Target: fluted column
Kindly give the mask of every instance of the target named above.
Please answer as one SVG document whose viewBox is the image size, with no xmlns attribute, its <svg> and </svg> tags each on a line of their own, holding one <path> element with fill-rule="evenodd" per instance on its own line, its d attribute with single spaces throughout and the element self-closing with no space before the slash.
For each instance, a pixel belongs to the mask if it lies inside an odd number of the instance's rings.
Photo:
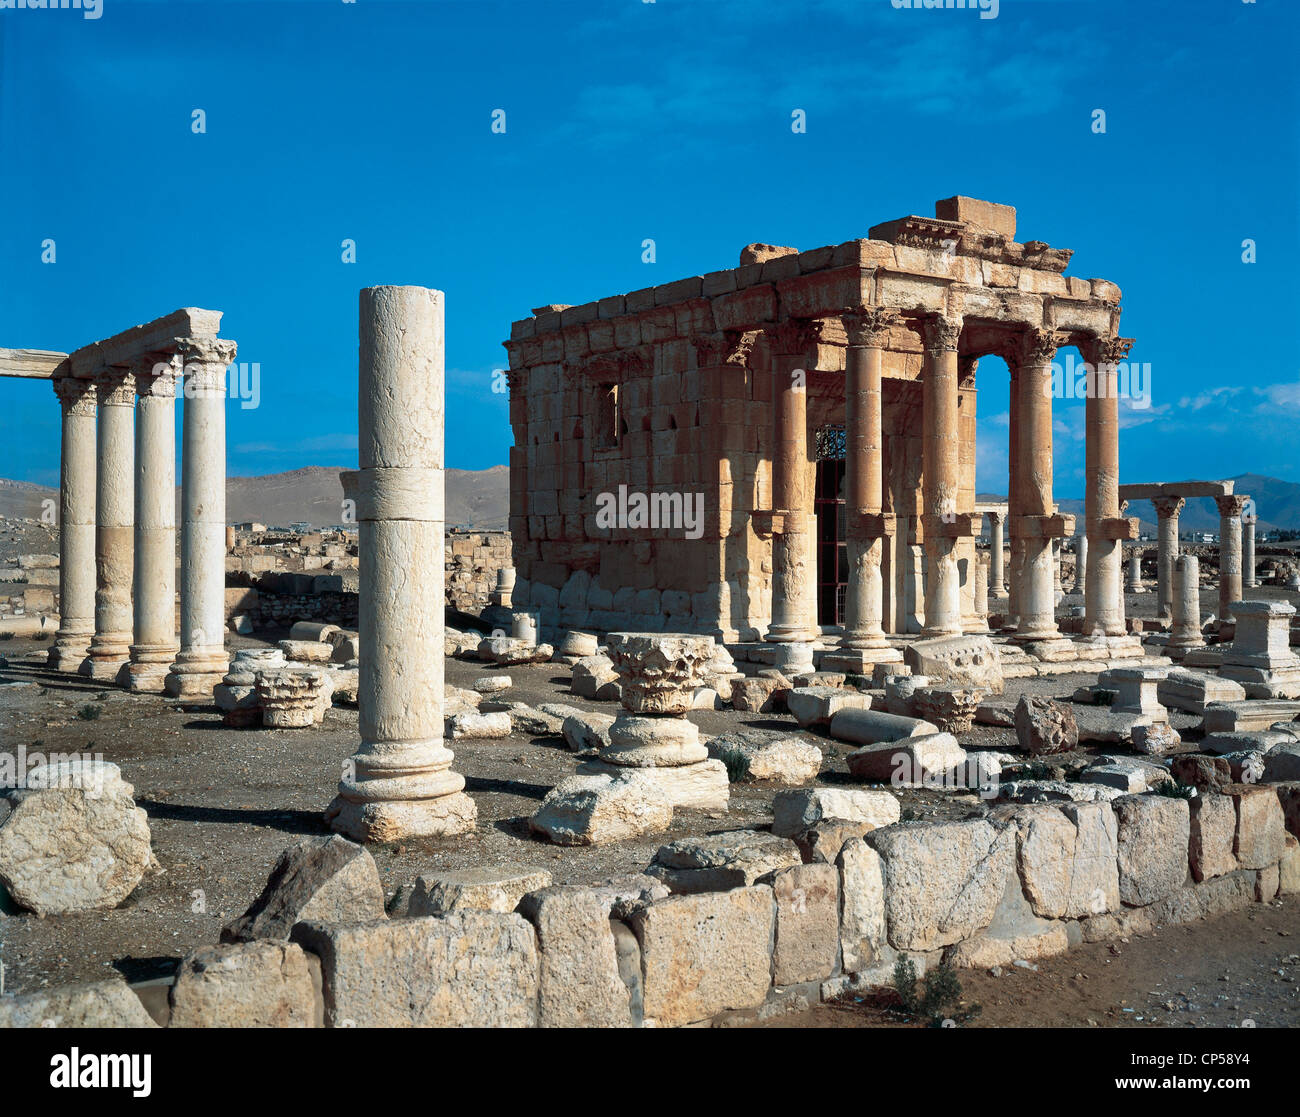
<svg viewBox="0 0 1300 1117">
<path fill-rule="evenodd" d="M 165 681 L 166 693 L 173 696 L 207 699 L 229 667 L 224 642 L 225 516 L 225 369 L 236 356 L 235 342 L 218 338 L 185 338 L 177 345 L 184 372 L 182 483 L 181 649 Z"/>
<path fill-rule="evenodd" d="M 1255 538 L 1257 515 L 1252 511 L 1245 509 L 1242 515 L 1243 547 L 1243 588 L 1255 588 L 1258 584 L 1255 560 Z"/>
<path fill-rule="evenodd" d="M 1227 495 L 1214 498 L 1220 514 L 1219 551 L 1220 572 L 1219 583 L 1219 623 L 1223 624 L 1232 620 L 1231 604 L 1242 600 L 1242 564 L 1241 513 L 1249 498 L 1243 495 Z"/>
<path fill-rule="evenodd" d="M 61 404 L 62 416 L 59 533 L 60 540 L 59 603 L 60 625 L 48 657 L 48 666 L 61 671 L 77 672 L 87 656 L 95 627 L 96 563 L 96 443 L 97 388 L 94 381 L 66 376 L 56 376 L 52 384 Z"/>
<path fill-rule="evenodd" d="M 128 690 L 162 692 L 169 669 L 177 654 L 175 611 L 176 548 L 175 535 L 175 390 L 179 360 L 167 354 L 157 354 L 136 372 L 136 404 L 134 634 L 126 680 Z"/>
<path fill-rule="evenodd" d="M 1124 636 L 1125 632 L 1122 566 L 1121 513 L 1119 497 L 1118 412 L 1117 363 L 1125 357 L 1134 341 L 1126 338 L 1096 338 L 1087 347 L 1083 355 L 1092 367 L 1085 417 L 1086 486 L 1085 491 L 1085 526 L 1089 550 L 1085 587 L 1085 612 L 1084 635 Z"/>
<path fill-rule="evenodd" d="M 1052 330 L 1028 329 L 1021 339 L 1019 367 L 1019 452 L 1024 553 L 1017 639 L 1035 641 L 1059 637 L 1055 619 L 1055 603 L 1052 537 L 1048 532 L 1048 519 L 1054 515 L 1051 364 L 1061 337 Z"/>
<path fill-rule="evenodd" d="M 96 551 L 95 629 L 86 660 L 80 665 L 79 672 L 97 680 L 116 681 L 128 659 L 132 636 L 133 528 L 133 418 L 135 383 L 131 371 L 116 368 L 104 370 L 97 378 Z"/>
<path fill-rule="evenodd" d="M 846 366 L 846 494 L 849 577 L 846 595 L 845 631 L 840 645 L 845 649 L 860 650 L 888 647 L 883 628 L 883 585 L 881 566 L 887 528 L 883 511 L 882 361 L 886 334 L 898 316 L 890 309 L 874 308 L 842 316 L 848 339 Z"/>
<path fill-rule="evenodd" d="M 772 362 L 775 437 L 772 474 L 774 524 L 772 542 L 772 619 L 764 639 L 775 642 L 805 642 L 816 638 L 814 600 L 816 572 L 809 563 L 812 519 L 808 477 L 806 354 L 817 338 L 817 325 L 809 320 L 792 319 L 766 329 Z"/>
<path fill-rule="evenodd" d="M 1157 579 L 1158 615 L 1162 617 L 1172 617 L 1174 600 L 1173 573 L 1179 550 L 1178 526 L 1180 514 L 1185 504 L 1185 498 L 1176 496 L 1154 498 L 1152 502 L 1157 513 L 1158 539 Z"/>
<path fill-rule="evenodd" d="M 1004 561 L 1004 523 L 1006 518 L 1003 513 L 995 511 L 986 513 L 990 526 L 990 559 L 988 597 L 991 602 L 1003 603 L 1008 597 L 1005 584 Z"/>
<path fill-rule="evenodd" d="M 359 456 L 359 547 L 366 560 L 362 567 L 359 600 L 360 674 L 358 695 L 360 748 L 348 761 L 326 819 L 334 829 L 360 841 L 385 842 L 414 837 L 458 835 L 474 828 L 476 805 L 464 791 L 464 777 L 451 770 L 453 755 L 443 742 L 444 662 L 444 299 L 443 292 L 417 287 L 383 286 L 360 291 Z"/>
<path fill-rule="evenodd" d="M 960 316 L 938 315 L 924 320 L 925 367 L 922 376 L 923 421 L 922 434 L 923 465 L 922 496 L 926 575 L 923 636 L 959 635 L 962 630 L 957 535 L 945 530 L 957 522 L 959 483 L 959 401 L 958 344 L 963 322 Z"/>
</svg>

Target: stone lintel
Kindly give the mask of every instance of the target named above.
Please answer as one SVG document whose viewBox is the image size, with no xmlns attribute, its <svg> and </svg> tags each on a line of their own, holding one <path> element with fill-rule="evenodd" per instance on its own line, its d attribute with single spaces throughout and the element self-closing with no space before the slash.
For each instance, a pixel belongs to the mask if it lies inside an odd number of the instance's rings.
<svg viewBox="0 0 1300 1117">
<path fill-rule="evenodd" d="M 897 531 L 897 516 L 891 513 L 859 512 L 849 511 L 847 518 L 847 534 L 849 538 L 870 539 L 893 537 Z"/>
<path fill-rule="evenodd" d="M 1075 515 L 1056 514 L 1049 516 L 1022 516 L 1018 518 L 1018 529 L 1017 534 L 1023 538 L 1042 539 L 1062 538 L 1073 536 L 1075 532 Z"/>
<path fill-rule="evenodd" d="M 60 373 L 61 368 L 68 359 L 68 355 L 60 352 L 29 349 L 0 348 L 0 376 L 26 378 L 49 379 Z"/>
<path fill-rule="evenodd" d="M 217 337 L 223 312 L 192 308 L 183 308 L 170 314 L 75 350 L 68 358 L 69 375 L 85 378 L 94 376 L 105 367 L 131 365 L 149 353 L 166 351 L 173 347 L 177 338 L 192 337 Z"/>
<path fill-rule="evenodd" d="M 1187 481 L 1179 482 L 1126 484 L 1120 485 L 1118 491 L 1120 501 L 1153 500 L 1164 497 L 1209 497 L 1233 495 L 1235 482 L 1231 480 L 1221 481 Z"/>
<path fill-rule="evenodd" d="M 939 516 L 927 514 L 922 517 L 926 531 L 934 538 L 969 538 L 978 535 L 981 529 L 982 513 L 960 512 L 958 513 L 949 513 Z"/>
<path fill-rule="evenodd" d="M 1120 517 L 1101 520 L 1102 537 L 1109 540 L 1129 541 L 1138 540 L 1140 533 L 1140 520 L 1136 517 Z"/>
</svg>

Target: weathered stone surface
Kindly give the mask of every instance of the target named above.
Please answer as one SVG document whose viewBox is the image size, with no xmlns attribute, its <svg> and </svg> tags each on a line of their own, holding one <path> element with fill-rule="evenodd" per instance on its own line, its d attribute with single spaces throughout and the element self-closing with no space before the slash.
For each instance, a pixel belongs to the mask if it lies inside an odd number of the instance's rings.
<svg viewBox="0 0 1300 1117">
<path fill-rule="evenodd" d="M 601 752 L 601 760 L 608 764 L 639 768 L 680 767 L 708 759 L 708 750 L 701 741 L 698 726 L 684 718 L 670 717 L 647 717 L 620 715 L 609 728 L 609 745 Z"/>
<path fill-rule="evenodd" d="M 264 940 L 199 948 L 182 959 L 170 995 L 170 1027 L 190 1028 L 201 1027 L 317 1027 L 318 1005 L 307 956 L 295 943 Z"/>
<path fill-rule="evenodd" d="M 1023 695 L 1017 704 L 1015 712 L 1015 725 L 1019 746 L 1031 755 L 1049 755 L 1073 750 L 1078 746 L 1079 730 L 1074 714 L 1067 706 L 1044 697 Z"/>
<path fill-rule="evenodd" d="M 1262 781 L 1274 782 L 1300 780 L 1300 742 L 1276 745 L 1265 754 Z"/>
<path fill-rule="evenodd" d="M 1286 837 L 1285 849 L 1279 864 L 1279 895 L 1291 895 L 1300 893 L 1300 841 L 1288 833 Z"/>
<path fill-rule="evenodd" d="M 945 956 L 945 963 L 956 968 L 991 968 L 996 966 L 1007 967 L 1018 961 L 1030 961 L 1065 953 L 1069 947 L 1069 936 L 1064 926 L 1054 925 L 1041 931 L 1007 937 L 983 935 L 956 945 Z"/>
<path fill-rule="evenodd" d="M 1159 757 L 1171 756 L 1181 749 L 1182 743 L 1180 734 L 1167 722 L 1157 722 L 1150 725 L 1139 724 L 1134 726 L 1131 737 L 1135 751 L 1144 755 Z"/>
<path fill-rule="evenodd" d="M 1142 793 L 1170 780 L 1170 775 L 1162 765 L 1148 760 L 1124 756 L 1102 755 L 1080 773 L 1079 777 L 1082 782 L 1100 784 L 1117 789 L 1126 794 Z"/>
<path fill-rule="evenodd" d="M 709 757 L 721 760 L 730 752 L 739 752 L 749 763 L 749 779 L 786 784 L 801 784 L 815 778 L 820 771 L 823 755 L 820 749 L 804 739 L 774 731 L 755 729 L 743 729 L 726 733 L 711 739 L 706 745 Z"/>
<path fill-rule="evenodd" d="M 581 712 L 566 717 L 562 723 L 562 732 L 565 742 L 571 750 L 579 752 L 594 749 L 603 749 L 610 744 L 609 731 L 615 720 L 614 716 L 589 712 Z"/>
<path fill-rule="evenodd" d="M 618 677 L 609 658 L 603 655 L 593 655 L 579 660 L 573 664 L 570 689 L 574 695 L 594 700 L 611 700 L 617 696 L 618 686 Z"/>
<path fill-rule="evenodd" d="M 624 708 L 633 713 L 654 714 L 684 714 L 692 708 L 693 691 L 703 684 L 707 667 L 713 659 L 716 643 L 712 637 L 683 633 L 655 633 L 615 632 L 608 635 L 606 643 L 609 657 L 622 688 L 621 698 Z"/>
<path fill-rule="evenodd" d="M 908 644 L 903 648 L 904 660 L 914 675 L 923 675 L 937 683 L 951 683 L 959 686 L 979 688 L 990 694 L 1001 694 L 1005 687 L 998 650 L 989 637 L 973 635 L 918 640 Z"/>
<path fill-rule="evenodd" d="M 288 939 L 294 925 L 302 920 L 329 923 L 354 923 L 384 918 L 384 894 L 375 862 L 368 850 L 336 834 L 327 838 L 310 838 L 285 849 L 276 861 L 263 892 L 244 915 L 232 921 L 222 930 L 222 942 L 250 941 L 257 939 Z"/>
<path fill-rule="evenodd" d="M 873 829 L 899 822 L 901 810 L 899 801 L 892 792 L 885 790 L 856 790 L 833 788 L 812 789 L 780 792 L 773 799 L 773 834 L 791 838 L 824 820 L 833 819 L 867 823 Z"/>
<path fill-rule="evenodd" d="M 534 930 L 521 915 L 461 910 L 447 915 L 360 924 L 299 923 L 292 940 L 321 959 L 326 1027 L 533 1027 L 537 1021 L 538 961 Z"/>
<path fill-rule="evenodd" d="M 976 710 L 980 700 L 985 692 L 981 690 L 949 686 L 945 687 L 923 687 L 916 690 L 913 700 L 913 708 L 916 716 L 937 726 L 940 731 L 954 734 L 969 732 L 972 727 Z"/>
<path fill-rule="evenodd" d="M 900 716 L 879 711 L 850 709 L 844 710 L 833 716 L 829 734 L 836 739 L 866 745 L 882 742 L 893 742 L 905 738 L 938 733 L 938 728 L 931 723 L 918 719 Z"/>
<path fill-rule="evenodd" d="M 1194 787 L 1201 791 L 1220 791 L 1232 782 L 1230 764 L 1221 757 L 1196 754 L 1184 754 L 1174 758 L 1171 765 L 1171 777 L 1179 783 Z"/>
<path fill-rule="evenodd" d="M 1240 867 L 1234 852 L 1234 841 L 1236 829 L 1236 806 L 1232 798 L 1219 794 L 1207 794 L 1190 801 L 1190 827 L 1189 860 L 1194 879 L 1199 882 L 1236 871 Z"/>
<path fill-rule="evenodd" d="M 734 709 L 741 712 L 771 712 L 776 706 L 776 696 L 778 692 L 783 695 L 792 688 L 787 680 L 769 677 L 754 677 L 732 681 L 731 700 Z"/>
<path fill-rule="evenodd" d="M 877 827 L 871 822 L 853 822 L 831 818 L 823 821 L 793 836 L 805 863 L 820 863 L 835 864 L 845 843 L 862 837 Z"/>
<path fill-rule="evenodd" d="M 1270 787 L 1251 787 L 1233 786 L 1226 794 L 1236 802 L 1236 830 L 1234 838 L 1234 852 L 1241 868 L 1260 870 L 1276 863 L 1281 857 L 1285 847 L 1285 819 L 1276 794 Z"/>
<path fill-rule="evenodd" d="M 842 847 L 837 857 L 836 866 L 839 872 L 842 901 L 841 926 L 842 967 L 846 972 L 860 973 L 887 959 L 888 950 L 884 863 L 880 855 L 863 840 L 848 840 Z"/>
<path fill-rule="evenodd" d="M 1036 916 L 1049 919 L 1068 919 L 1086 917 L 1119 907 L 1118 836 L 1115 813 L 1107 803 L 1071 803 L 1016 811 L 1018 867 L 1024 891 Z"/>
<path fill-rule="evenodd" d="M 104 981 L 63 986 L 22 995 L 0 997 L 0 1029 L 17 1028 L 154 1028 L 158 1026 L 149 1015 L 138 997 L 125 982 L 118 978 Z"/>
<path fill-rule="evenodd" d="M 1163 898 L 1183 886 L 1187 879 L 1189 867 L 1190 816 L 1187 802 L 1181 799 L 1150 795 L 1128 795 L 1114 801 L 1118 822 L 1118 856 L 1121 901 L 1132 906 L 1145 906 Z"/>
<path fill-rule="evenodd" d="M 859 779 L 893 783 L 897 786 L 915 786 L 930 782 L 949 783 L 953 786 L 965 786 L 964 770 L 960 780 L 953 774 L 966 765 L 968 755 L 951 734 L 936 732 L 895 741 L 867 745 L 849 753 L 845 759 L 850 773 Z"/>
<path fill-rule="evenodd" d="M 511 688 L 513 684 L 510 675 L 493 675 L 480 677 L 472 682 L 472 688 L 477 694 L 486 695 L 497 694 Z"/>
<path fill-rule="evenodd" d="M 539 979 L 538 1022 L 541 1027 L 628 1027 L 633 1025 L 630 990 L 621 977 L 615 935 L 610 920 L 610 899 L 606 891 L 579 887 L 549 887 L 523 897 L 518 911 L 536 927 L 539 943 Z"/>
<path fill-rule="evenodd" d="M 881 855 L 885 870 L 885 901 L 889 943 L 899 950 L 933 950 L 973 936 L 989 924 L 1015 862 L 1015 830 L 1008 824 L 979 819 L 970 821 L 903 824 L 880 829 L 868 834 L 865 841 Z"/>
<path fill-rule="evenodd" d="M 665 802 L 675 808 L 690 808 L 704 810 L 726 810 L 729 801 L 730 786 L 725 765 L 719 760 L 707 759 L 696 763 L 671 767 L 635 768 L 610 764 L 597 757 L 579 765 L 578 775 L 600 775 L 626 778 L 640 787 L 644 795 Z"/>
<path fill-rule="evenodd" d="M 521 704 L 515 704 L 507 711 L 510 721 L 512 734 L 534 737 L 562 736 L 564 718 Z"/>
<path fill-rule="evenodd" d="M 116 908 L 134 889 L 154 862 L 147 814 L 134 804 L 132 786 L 122 781 L 116 764 L 79 765 L 74 762 L 37 769 L 29 774 L 28 789 L 9 793 L 10 811 L 0 827 L 0 881 L 16 904 L 41 916 Z"/>
<path fill-rule="evenodd" d="M 475 867 L 461 870 L 447 870 L 420 875 L 412 891 L 406 915 L 415 917 L 435 915 L 462 910 L 477 910 L 499 912 L 513 912 L 525 894 L 551 886 L 552 876 L 547 870 L 531 867 L 510 868 Z"/>
<path fill-rule="evenodd" d="M 581 774 L 564 779 L 549 792 L 529 822 L 530 829 L 544 834 L 554 842 L 563 845 L 591 845 L 618 841 L 667 828 L 671 825 L 673 808 L 670 802 L 659 793 L 636 778 L 636 770 L 627 769 L 625 774 Z"/>
<path fill-rule="evenodd" d="M 772 834 L 751 830 L 736 830 L 704 837 L 679 839 L 659 849 L 645 874 L 665 883 L 673 893 L 688 894 L 709 891 L 723 891 L 754 884 L 759 878 L 777 870 L 801 864 L 802 860 L 797 847 L 792 841 Z"/>
<path fill-rule="evenodd" d="M 1101 785 L 1055 780 L 1010 780 L 999 784 L 997 797 L 1004 802 L 1020 804 L 1038 804 L 1052 802 L 1078 802 L 1082 803 L 1109 802 L 1126 793 L 1118 789 Z"/>
<path fill-rule="evenodd" d="M 644 1007 L 646 1022 L 662 1026 L 675 1026 L 705 1020 L 723 1011 L 753 1007 L 763 1001 L 771 984 L 771 958 L 775 920 L 772 888 L 759 885 L 725 892 L 673 897 L 651 904 L 631 916 L 630 923 L 641 945 L 644 980 Z"/>
<path fill-rule="evenodd" d="M 791 688 L 786 696 L 786 705 L 789 712 L 796 720 L 801 728 L 810 728 L 816 726 L 828 726 L 833 716 L 842 709 L 871 709 L 871 695 L 862 692 L 841 687 L 819 686 Z"/>
<path fill-rule="evenodd" d="M 839 957 L 839 872 L 835 866 L 827 864 L 797 865 L 775 872 L 768 881 L 772 886 L 776 911 L 776 929 L 773 956 L 773 984 L 780 986 L 822 980 L 832 975 Z"/>
<path fill-rule="evenodd" d="M 476 711 L 457 714 L 448 721 L 448 736 L 452 739 L 499 739 L 511 736 L 512 724 L 510 714 L 503 712 L 480 713 Z"/>
</svg>

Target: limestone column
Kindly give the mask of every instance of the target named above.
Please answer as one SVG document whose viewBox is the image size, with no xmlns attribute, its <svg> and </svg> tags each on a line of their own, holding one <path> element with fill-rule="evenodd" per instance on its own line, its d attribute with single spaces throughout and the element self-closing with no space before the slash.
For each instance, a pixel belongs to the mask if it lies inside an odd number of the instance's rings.
<svg viewBox="0 0 1300 1117">
<path fill-rule="evenodd" d="M 235 357 L 236 344 L 226 338 L 184 338 L 177 346 L 183 363 L 182 476 L 181 649 L 164 683 L 167 695 L 207 699 L 229 668 L 224 642 L 225 517 L 225 369 Z"/>
<path fill-rule="evenodd" d="M 385 842 L 414 837 L 456 835 L 472 830 L 476 820 L 476 805 L 463 791 L 465 779 L 450 768 L 454 755 L 443 742 L 444 662 L 444 293 L 416 287 L 383 286 L 360 291 L 359 454 L 358 545 L 363 556 L 359 598 L 360 675 L 358 693 L 360 748 L 345 764 L 338 794 L 325 814 L 332 828 L 360 841 Z"/>
<path fill-rule="evenodd" d="M 1051 365 L 1059 342 L 1055 331 L 1031 328 L 1022 336 L 1019 366 L 1019 449 L 1021 514 L 1024 551 L 1017 639 L 1032 641 L 1058 638 L 1059 634 L 1055 621 L 1055 606 L 1052 538 L 1047 532 L 1047 520 L 1054 515 L 1053 482 L 1052 403 Z"/>
<path fill-rule="evenodd" d="M 1135 547 L 1129 551 L 1128 566 L 1128 573 L 1126 591 L 1131 594 L 1141 594 L 1146 592 L 1141 579 L 1140 563 L 1141 559 L 1139 549 Z"/>
<path fill-rule="evenodd" d="M 1076 566 L 1074 583 L 1071 592 L 1080 595 L 1085 593 L 1088 556 L 1088 539 L 1086 534 L 1080 534 L 1075 537 L 1076 551 Z"/>
<path fill-rule="evenodd" d="M 971 631 L 987 632 L 988 601 L 987 588 L 988 567 L 986 561 L 985 556 L 977 552 L 974 559 L 974 611 L 976 622 Z"/>
<path fill-rule="evenodd" d="M 77 671 L 86 658 L 95 628 L 96 561 L 96 426 L 97 392 L 95 381 L 64 376 L 56 377 L 52 383 L 61 403 L 62 423 L 59 532 L 60 542 L 59 590 L 60 594 L 60 623 L 55 642 L 48 655 L 48 666 L 61 671 Z"/>
<path fill-rule="evenodd" d="M 1199 589 L 1199 563 L 1195 556 L 1189 554 L 1180 556 L 1176 559 L 1173 579 L 1175 592 L 1173 611 L 1173 625 L 1167 647 L 1172 648 L 1190 648 L 1202 646 L 1205 642 L 1201 629 Z"/>
<path fill-rule="evenodd" d="M 1020 383 L 1019 364 L 1021 357 L 1018 346 L 1013 344 L 1004 354 L 1009 368 L 1009 412 L 1008 457 L 1009 470 L 1008 485 L 1008 533 L 1010 537 L 1010 560 L 1007 572 L 1008 596 L 1006 623 L 1008 627 L 1018 626 L 1020 610 L 1020 591 L 1024 552 L 1021 524 L 1023 513 L 1020 470 Z"/>
<path fill-rule="evenodd" d="M 87 658 L 78 671 L 96 680 L 115 681 L 128 658 L 132 635 L 133 525 L 133 412 L 135 393 L 134 377 L 128 369 L 106 369 L 97 378 L 96 562 L 95 627 Z"/>
<path fill-rule="evenodd" d="M 805 643 L 814 639 L 816 570 L 810 565 L 812 516 L 808 479 L 806 353 L 817 337 L 817 325 L 809 320 L 791 319 L 766 330 L 771 354 L 775 432 L 772 473 L 774 523 L 772 542 L 772 619 L 765 637 L 766 641 Z"/>
<path fill-rule="evenodd" d="M 1241 513 L 1249 498 L 1243 495 L 1227 495 L 1214 498 L 1220 514 L 1219 551 L 1220 570 L 1219 585 L 1219 623 L 1232 621 L 1232 604 L 1243 599 L 1242 586 L 1242 562 Z"/>
<path fill-rule="evenodd" d="M 162 692 L 170 667 L 177 654 L 175 611 L 176 547 L 175 538 L 175 396 L 178 359 L 160 353 L 136 371 L 135 542 L 134 595 L 134 637 L 125 682 L 130 691 Z"/>
<path fill-rule="evenodd" d="M 1089 559 L 1086 574 L 1084 635 L 1124 636 L 1125 630 L 1122 585 L 1122 544 L 1117 532 L 1122 528 L 1119 496 L 1118 403 L 1117 363 L 1127 355 L 1133 340 L 1125 338 L 1097 338 L 1088 345 L 1083 355 L 1092 367 L 1085 417 L 1086 486 L 1085 491 L 1085 531 L 1088 539 Z"/>
<path fill-rule="evenodd" d="M 962 317 L 938 315 L 924 320 L 925 367 L 922 378 L 923 421 L 922 432 L 923 467 L 922 486 L 922 506 L 926 571 L 923 636 L 932 637 L 961 634 L 960 572 L 958 566 L 958 535 L 952 530 L 958 518 L 959 466 L 959 406 L 958 343 L 963 323 Z"/>
<path fill-rule="evenodd" d="M 995 511 L 986 513 L 990 526 L 990 566 L 988 590 L 989 600 L 996 602 L 1006 602 L 1008 594 L 1005 587 L 1004 564 L 1004 523 L 1006 518 L 1003 513 Z"/>
<path fill-rule="evenodd" d="M 888 647 L 883 628 L 883 584 L 881 566 L 886 535 L 883 508 L 882 362 L 887 330 L 896 320 L 896 312 L 881 307 L 842 316 L 848 339 L 846 366 L 846 462 L 845 495 L 847 505 L 849 580 L 846 590 L 845 629 L 840 646 L 854 651 Z"/>
<path fill-rule="evenodd" d="M 1177 496 L 1155 497 L 1152 502 L 1157 512 L 1158 534 L 1158 572 L 1157 581 L 1158 603 L 1158 616 L 1172 617 L 1174 595 L 1173 582 L 1174 564 L 1178 556 L 1179 546 L 1178 532 L 1179 516 L 1185 504 L 1185 499 Z"/>
<path fill-rule="evenodd" d="M 1054 601 L 1058 601 L 1064 596 L 1063 577 L 1063 547 L 1061 538 L 1054 538 L 1051 542 L 1052 549 L 1053 583 Z"/>
<path fill-rule="evenodd" d="M 1242 519 L 1243 541 L 1243 587 L 1248 588 L 1255 588 L 1258 584 L 1256 573 L 1255 556 L 1255 536 L 1257 517 L 1253 512 L 1243 511 Z"/>
</svg>

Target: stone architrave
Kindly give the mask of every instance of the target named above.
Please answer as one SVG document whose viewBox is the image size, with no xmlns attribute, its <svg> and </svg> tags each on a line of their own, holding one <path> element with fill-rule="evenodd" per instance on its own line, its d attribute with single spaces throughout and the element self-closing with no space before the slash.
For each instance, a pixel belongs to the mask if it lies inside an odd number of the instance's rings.
<svg viewBox="0 0 1300 1117">
<path fill-rule="evenodd" d="M 358 699 L 361 747 L 348 761 L 326 819 L 334 829 L 362 841 L 386 842 L 405 838 L 462 834 L 476 823 L 476 805 L 464 792 L 464 778 L 450 768 L 454 755 L 443 744 L 444 649 L 444 295 L 439 291 L 417 287 L 383 286 L 360 291 L 359 464 L 359 547 L 366 560 L 361 573 L 358 626 L 361 645 Z"/>
<path fill-rule="evenodd" d="M 166 693 L 175 697 L 208 699 L 228 669 L 229 661 L 224 645 L 225 541 L 225 371 L 237 352 L 233 340 L 215 338 L 183 338 L 177 345 L 183 363 L 182 542 L 180 651 L 165 681 Z"/>
<path fill-rule="evenodd" d="M 129 369 L 106 369 L 97 377 L 98 423 L 97 428 L 95 629 L 86 660 L 80 665 L 80 673 L 97 680 L 116 681 L 129 658 L 133 627 L 132 604 L 133 558 L 133 483 L 135 378 Z"/>
<path fill-rule="evenodd" d="M 134 635 L 125 682 L 132 692 L 162 692 L 171 665 L 177 654 L 175 607 L 176 557 L 175 526 L 175 392 L 179 362 L 166 353 L 147 356 L 136 371 L 135 537 L 134 568 Z"/>
<path fill-rule="evenodd" d="M 1174 564 L 1178 556 L 1178 532 L 1179 516 L 1185 505 L 1185 498 L 1176 496 L 1156 497 L 1152 501 L 1158 516 L 1158 616 L 1171 618 L 1174 608 Z"/>
<path fill-rule="evenodd" d="M 94 381 L 65 375 L 56 377 L 52 383 L 61 403 L 62 423 L 59 527 L 60 555 L 59 575 L 60 621 L 54 644 L 48 655 L 48 666 L 60 671 L 77 672 L 87 655 L 94 630 L 96 579 L 96 434 L 97 388 Z"/>
</svg>

